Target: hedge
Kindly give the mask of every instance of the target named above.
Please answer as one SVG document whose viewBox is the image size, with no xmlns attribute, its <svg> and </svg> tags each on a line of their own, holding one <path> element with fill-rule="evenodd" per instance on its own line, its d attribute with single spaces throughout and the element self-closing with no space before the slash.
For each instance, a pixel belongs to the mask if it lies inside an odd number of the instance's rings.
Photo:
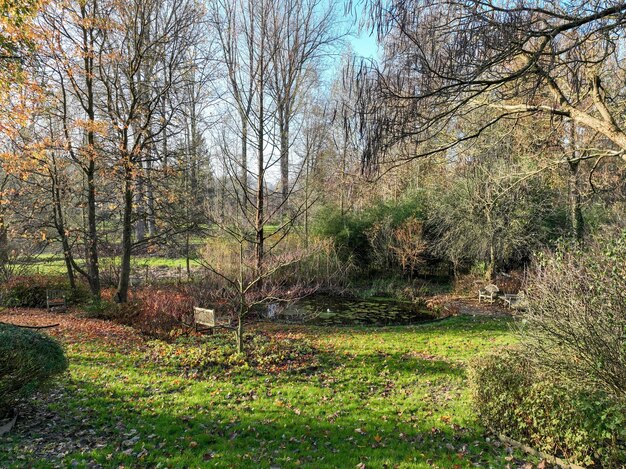
<svg viewBox="0 0 626 469">
<path fill-rule="evenodd" d="M 469 373 L 472 396 L 483 424 L 493 431 L 555 456 L 565 458 L 578 465 L 599 465 L 603 467 L 622 467 L 626 462 L 626 403 L 605 393 L 555 381 L 552 377 L 539 374 L 519 351 L 508 349 L 479 358 L 471 364 Z"/>
</svg>

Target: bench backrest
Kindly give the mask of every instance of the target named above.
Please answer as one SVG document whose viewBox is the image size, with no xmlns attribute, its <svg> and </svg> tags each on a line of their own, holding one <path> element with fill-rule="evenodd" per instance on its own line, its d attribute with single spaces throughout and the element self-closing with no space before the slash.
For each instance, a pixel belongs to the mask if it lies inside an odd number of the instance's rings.
<svg viewBox="0 0 626 469">
<path fill-rule="evenodd" d="M 46 294 L 47 300 L 65 300 L 66 295 L 64 291 L 60 290 L 46 290 Z"/>
<path fill-rule="evenodd" d="M 194 307 L 194 320 L 196 324 L 201 324 L 210 327 L 215 327 L 216 323 L 215 318 L 215 310 L 196 307 Z"/>
<path fill-rule="evenodd" d="M 499 292 L 499 288 L 494 284 L 490 284 L 486 286 L 485 285 L 484 289 L 486 292 L 491 293 L 495 293 Z"/>
</svg>

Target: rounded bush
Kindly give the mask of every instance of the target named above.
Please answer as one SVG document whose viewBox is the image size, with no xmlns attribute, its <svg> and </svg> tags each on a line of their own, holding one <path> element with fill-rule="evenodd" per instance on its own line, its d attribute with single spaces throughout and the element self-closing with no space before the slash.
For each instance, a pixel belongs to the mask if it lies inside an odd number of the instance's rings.
<svg viewBox="0 0 626 469">
<path fill-rule="evenodd" d="M 61 346 L 53 339 L 36 331 L 10 325 L 0 324 L 0 417 L 15 403 L 16 398 L 28 395 L 38 389 L 53 377 L 67 369 L 68 362 Z"/>
</svg>

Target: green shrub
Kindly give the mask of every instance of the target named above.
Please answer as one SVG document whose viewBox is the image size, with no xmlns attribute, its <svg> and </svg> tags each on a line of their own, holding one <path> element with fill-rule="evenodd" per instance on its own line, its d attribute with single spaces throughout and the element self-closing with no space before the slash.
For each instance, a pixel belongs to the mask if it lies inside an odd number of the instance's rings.
<svg viewBox="0 0 626 469">
<path fill-rule="evenodd" d="M 68 367 L 68 362 L 60 345 L 53 339 L 36 331 L 9 325 L 0 324 L 0 416 L 13 405 L 16 399 L 29 394 L 41 387 L 54 376 L 64 371 Z"/>
<path fill-rule="evenodd" d="M 348 257 L 353 257 L 360 265 L 365 266 L 374 260 L 372 256 L 372 247 L 369 234 L 375 226 L 385 225 L 392 229 L 398 228 L 402 223 L 411 218 L 422 219 L 424 214 L 422 197 L 412 197 L 396 202 L 379 202 L 364 210 L 341 214 L 340 210 L 334 207 L 323 207 L 317 215 L 314 224 L 314 232 L 319 236 L 332 239 L 337 247 Z"/>
<path fill-rule="evenodd" d="M 580 465 L 599 464 L 605 467 L 618 467 L 626 462 L 626 403 L 599 391 L 589 391 L 556 381 L 551 376 L 539 374 L 528 359 L 518 350 L 505 350 L 475 360 L 470 368 L 470 384 L 474 401 L 483 424 L 492 430 L 529 445 L 539 450 L 562 457 Z"/>
<path fill-rule="evenodd" d="M 119 310 L 119 305 L 110 300 L 102 298 L 94 298 L 83 305 L 83 309 L 87 316 L 91 318 L 106 319 L 113 319 L 117 318 L 117 313 Z"/>
<path fill-rule="evenodd" d="M 41 275 L 39 276 L 33 276 L 15 277 L 4 283 L 0 287 L 0 303 L 5 306 L 10 307 L 25 307 L 42 308 L 46 307 L 46 290 L 60 290 L 66 292 L 66 299 L 69 304 L 79 304 L 85 302 L 90 296 L 87 288 L 79 284 L 75 290 L 71 289 L 66 279 L 62 277 L 45 276 Z"/>
</svg>

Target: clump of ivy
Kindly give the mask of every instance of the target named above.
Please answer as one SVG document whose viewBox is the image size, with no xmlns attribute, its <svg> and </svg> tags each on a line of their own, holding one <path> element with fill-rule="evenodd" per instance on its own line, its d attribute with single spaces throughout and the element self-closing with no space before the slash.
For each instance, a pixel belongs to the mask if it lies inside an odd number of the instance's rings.
<svg viewBox="0 0 626 469">
<path fill-rule="evenodd" d="M 164 367 L 173 373 L 188 377 L 200 379 L 208 377 L 216 373 L 249 371 L 263 374 L 311 371 L 319 365 L 316 350 L 310 342 L 297 334 L 285 333 L 273 334 L 265 333 L 249 333 L 244 335 L 244 340 L 246 353 L 237 353 L 236 345 L 229 333 L 223 333 L 205 336 L 197 335 L 180 336 L 169 342 L 158 340 L 150 342 L 142 361 Z"/>
</svg>

